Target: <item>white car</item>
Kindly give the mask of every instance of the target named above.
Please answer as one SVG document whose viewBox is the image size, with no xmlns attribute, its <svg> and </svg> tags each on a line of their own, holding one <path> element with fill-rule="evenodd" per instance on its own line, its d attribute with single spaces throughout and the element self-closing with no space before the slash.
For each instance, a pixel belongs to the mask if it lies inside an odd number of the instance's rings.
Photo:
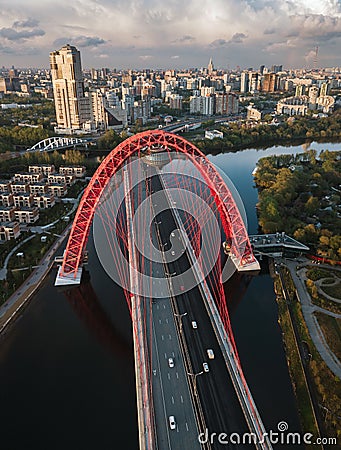
<svg viewBox="0 0 341 450">
<path fill-rule="evenodd" d="M 207 363 L 205 361 L 203 364 L 203 368 L 204 372 L 209 372 L 209 367 Z"/>
<path fill-rule="evenodd" d="M 176 424 L 175 417 L 173 416 L 169 416 L 169 423 L 170 429 L 174 430 L 176 428 Z"/>
<path fill-rule="evenodd" d="M 168 358 L 168 364 L 170 368 L 173 368 L 174 366 L 174 359 L 172 358 Z"/>
<path fill-rule="evenodd" d="M 210 359 L 214 359 L 214 353 L 212 349 L 207 349 L 207 354 L 209 358 Z"/>
<path fill-rule="evenodd" d="M 193 329 L 197 329 L 197 322 L 195 321 L 193 321 L 191 322 L 192 326 Z"/>
</svg>

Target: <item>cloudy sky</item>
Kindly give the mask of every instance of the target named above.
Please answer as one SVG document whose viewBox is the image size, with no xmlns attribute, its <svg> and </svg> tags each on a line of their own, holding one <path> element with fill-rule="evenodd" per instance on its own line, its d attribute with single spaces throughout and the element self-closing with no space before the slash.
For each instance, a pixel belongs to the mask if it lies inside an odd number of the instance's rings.
<svg viewBox="0 0 341 450">
<path fill-rule="evenodd" d="M 217 68 L 256 67 L 260 65 L 282 64 L 286 67 L 312 67 L 315 47 L 319 47 L 318 66 L 341 66 L 341 0 L 38 0 L 0 0 L 0 66 L 33 67 L 49 67 L 49 52 L 58 49 L 65 43 L 73 44 L 81 50 L 83 67 L 149 68 L 182 68 L 207 66 L 210 56 Z"/>
</svg>

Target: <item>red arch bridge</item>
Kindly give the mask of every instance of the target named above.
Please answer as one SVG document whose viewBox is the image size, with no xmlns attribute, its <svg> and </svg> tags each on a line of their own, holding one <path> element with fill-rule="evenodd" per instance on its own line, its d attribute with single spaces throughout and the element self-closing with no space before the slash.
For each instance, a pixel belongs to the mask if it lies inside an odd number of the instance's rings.
<svg viewBox="0 0 341 450">
<path fill-rule="evenodd" d="M 93 224 L 95 246 L 100 260 L 108 274 L 123 287 L 132 318 L 134 346 L 140 449 L 169 448 L 215 448 L 211 442 L 193 444 L 193 435 L 199 435 L 202 431 L 220 424 L 223 431 L 236 431 L 229 411 L 224 394 L 230 396 L 227 385 L 231 386 L 236 400 L 234 410 L 239 410 L 244 422 L 237 430 L 247 432 L 256 448 L 263 449 L 271 448 L 261 419 L 243 374 L 230 323 L 223 285 L 225 272 L 259 270 L 259 265 L 254 256 L 240 211 L 222 175 L 195 146 L 179 136 L 160 130 L 151 130 L 130 137 L 113 149 L 100 165 L 86 188 L 75 216 L 61 266 L 56 279 L 56 285 L 71 285 L 80 283 L 88 235 Z M 201 341 L 198 323 L 202 324 L 200 329 L 211 341 L 215 353 L 208 353 L 209 365 L 202 356 L 206 344 Z M 217 380 L 225 373 L 229 381 L 206 387 L 210 371 L 217 370 Z M 177 407 L 175 391 L 180 395 L 181 408 Z M 223 241 L 229 257 L 222 250 Z M 181 385 L 171 385 L 177 381 Z"/>
</svg>

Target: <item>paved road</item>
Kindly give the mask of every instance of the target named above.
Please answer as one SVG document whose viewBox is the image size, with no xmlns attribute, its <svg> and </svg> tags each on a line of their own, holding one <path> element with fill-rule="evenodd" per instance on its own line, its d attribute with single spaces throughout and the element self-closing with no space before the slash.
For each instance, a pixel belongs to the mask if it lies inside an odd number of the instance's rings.
<svg viewBox="0 0 341 450">
<path fill-rule="evenodd" d="M 326 342 L 325 338 L 316 318 L 314 312 L 321 309 L 312 304 L 311 299 L 306 289 L 305 282 L 305 268 L 300 268 L 297 274 L 296 271 L 297 261 L 286 260 L 285 263 L 289 269 L 293 280 L 296 287 L 304 318 L 308 328 L 312 341 L 323 359 L 332 372 L 341 379 L 341 363 L 329 347 Z M 325 310 L 320 311 L 325 313 Z"/>
<path fill-rule="evenodd" d="M 209 433 L 231 433 L 235 432 L 241 434 L 249 432 L 239 401 L 234 389 L 228 370 L 213 329 L 209 315 L 202 299 L 202 294 L 197 286 L 190 291 L 175 297 L 180 314 L 188 313 L 183 318 L 183 332 L 186 340 L 193 369 L 193 373 L 200 374 L 196 377 L 198 394 L 202 405 L 205 419 Z M 169 249 L 171 245 L 170 238 L 171 234 L 177 227 L 171 210 L 165 210 L 157 216 L 158 225 L 163 243 L 167 243 Z M 167 263 L 169 273 L 182 273 L 191 266 L 187 254 L 183 253 L 176 261 Z M 250 448 L 250 446 L 226 444 L 222 445 L 215 441 L 211 448 L 217 449 L 238 448 Z M 154 177 L 152 183 L 152 189 L 156 191 L 162 189 L 159 179 Z M 213 349 L 215 356 L 213 360 L 209 360 L 207 354 L 207 348 Z M 209 372 L 203 372 L 203 362 L 208 362 Z M 198 329 L 193 329 L 191 323 L 194 320 L 198 322 Z M 168 205 L 167 198 L 164 206 Z"/>
<path fill-rule="evenodd" d="M 153 401 L 157 447 L 161 450 L 181 450 L 185 449 L 198 450 L 202 449 L 198 439 L 199 433 L 197 425 L 195 412 L 180 346 L 175 319 L 172 307 L 169 288 L 166 283 L 166 288 L 163 293 L 164 298 L 144 298 L 145 312 L 145 332 L 149 346 L 149 353 L 151 361 L 150 373 Z M 153 262 L 151 267 L 146 268 L 152 273 L 154 283 L 158 283 L 158 279 L 167 279 L 164 265 L 160 262 Z M 156 249 L 159 243 L 155 223 L 152 227 L 152 236 Z M 170 429 L 169 416 L 175 416 L 176 429 Z M 170 367 L 169 358 L 173 359 L 174 367 Z"/>
</svg>

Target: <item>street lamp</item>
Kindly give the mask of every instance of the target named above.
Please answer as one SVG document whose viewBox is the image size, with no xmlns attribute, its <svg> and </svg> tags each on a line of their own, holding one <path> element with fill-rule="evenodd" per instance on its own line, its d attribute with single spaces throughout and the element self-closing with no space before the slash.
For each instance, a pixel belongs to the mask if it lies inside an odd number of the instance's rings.
<svg viewBox="0 0 341 450">
<path fill-rule="evenodd" d="M 197 382 L 196 380 L 198 376 L 203 374 L 204 373 L 202 370 L 201 372 L 195 373 L 191 373 L 187 372 L 187 375 L 191 376 L 192 378 L 193 376 L 194 393 L 197 396 L 198 395 L 197 390 Z"/>
<path fill-rule="evenodd" d="M 174 313 L 174 316 L 178 318 L 179 322 L 180 334 L 182 333 L 182 318 L 187 315 L 187 312 L 186 312 L 182 314 L 178 314 Z"/>
</svg>

